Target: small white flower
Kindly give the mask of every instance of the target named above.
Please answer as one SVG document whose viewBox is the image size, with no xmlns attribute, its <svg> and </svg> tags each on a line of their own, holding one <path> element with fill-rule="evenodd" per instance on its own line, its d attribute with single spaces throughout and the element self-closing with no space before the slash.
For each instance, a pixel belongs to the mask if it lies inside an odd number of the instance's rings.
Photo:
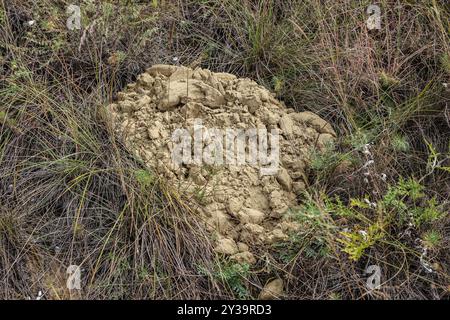
<svg viewBox="0 0 450 320">
<path fill-rule="evenodd" d="M 31 27 L 32 26 L 36 23 L 36 20 L 31 20 L 27 22 L 27 25 Z"/>
<path fill-rule="evenodd" d="M 425 258 L 427 254 L 427 249 L 428 248 L 424 247 L 421 249 L 423 250 L 421 255 L 420 258 L 420 262 L 423 268 L 429 273 L 433 273 L 434 271 L 431 267 L 431 266 L 425 259 Z"/>
<path fill-rule="evenodd" d="M 446 88 L 448 88 L 448 83 L 442 83 L 442 85 Z"/>
<path fill-rule="evenodd" d="M 385 182 L 387 179 L 387 175 L 384 173 L 382 173 L 381 176 L 381 180 Z"/>
<path fill-rule="evenodd" d="M 363 166 L 363 167 L 367 167 L 373 164 L 374 164 L 375 161 L 373 160 L 368 160 Z"/>
<path fill-rule="evenodd" d="M 369 201 L 369 199 L 365 198 L 364 197 L 364 202 L 368 204 L 370 207 L 375 208 L 376 208 L 377 204 L 373 202 Z"/>
<path fill-rule="evenodd" d="M 37 296 L 36 299 L 37 300 L 41 300 L 43 298 L 43 294 L 42 291 L 39 291 Z"/>
<path fill-rule="evenodd" d="M 359 231 L 359 233 L 364 237 L 362 238 L 367 239 L 368 234 L 367 233 L 366 231 L 362 230 Z"/>
<path fill-rule="evenodd" d="M 173 63 L 174 62 L 178 62 L 179 58 L 176 56 L 172 58 Z"/>
<path fill-rule="evenodd" d="M 363 153 L 367 155 L 371 155 L 370 149 L 369 151 L 370 146 L 369 144 L 365 144 L 363 147 Z"/>
</svg>

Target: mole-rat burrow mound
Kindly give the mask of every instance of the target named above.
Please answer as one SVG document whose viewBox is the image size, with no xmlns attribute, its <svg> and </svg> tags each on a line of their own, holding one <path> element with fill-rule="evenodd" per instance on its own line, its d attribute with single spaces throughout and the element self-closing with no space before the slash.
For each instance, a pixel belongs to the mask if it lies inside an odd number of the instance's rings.
<svg viewBox="0 0 450 320">
<path fill-rule="evenodd" d="M 332 128 L 325 120 L 310 112 L 300 112 L 287 108 L 266 89 L 250 79 L 240 78 L 228 73 L 214 73 L 208 70 L 165 65 L 154 65 L 139 76 L 136 83 L 129 84 L 124 91 L 118 94 L 118 101 L 109 106 L 112 122 L 116 132 L 122 139 L 127 149 L 140 159 L 165 182 L 190 198 L 198 215 L 205 223 L 215 242 L 215 250 L 239 262 L 255 263 L 254 254 L 266 246 L 287 239 L 290 232 L 297 230 L 300 226 L 285 212 L 297 204 L 297 197 L 305 189 L 305 171 L 308 165 L 307 157 L 313 147 L 321 149 L 336 136 Z M 224 131 L 224 147 L 230 142 L 234 152 L 238 137 L 227 138 L 226 130 L 267 129 L 267 145 L 278 132 L 279 164 L 273 173 L 262 175 L 261 162 L 239 163 L 233 161 L 210 165 L 202 162 L 177 163 L 173 155 L 179 150 L 174 137 L 178 129 L 185 129 L 188 133 L 188 140 L 201 137 L 200 146 L 205 150 L 219 150 L 214 147 L 207 149 L 216 141 L 207 128 L 215 128 Z M 267 152 L 276 150 L 275 145 L 270 145 Z M 199 133 L 199 119 L 203 127 Z M 258 142 L 265 139 L 258 137 Z M 247 146 L 246 155 L 250 152 Z"/>
</svg>

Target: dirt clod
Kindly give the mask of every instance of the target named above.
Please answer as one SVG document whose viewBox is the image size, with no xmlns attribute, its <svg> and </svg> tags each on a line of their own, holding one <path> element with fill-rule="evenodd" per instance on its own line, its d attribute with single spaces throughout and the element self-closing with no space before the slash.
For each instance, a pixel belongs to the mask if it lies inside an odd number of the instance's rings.
<svg viewBox="0 0 450 320">
<path fill-rule="evenodd" d="M 116 132 L 122 139 L 129 150 L 170 185 L 190 198 L 198 213 L 216 239 L 216 251 L 231 256 L 237 261 L 255 262 L 254 253 L 266 244 L 288 239 L 289 230 L 296 228 L 296 222 L 289 220 L 286 211 L 297 204 L 297 197 L 304 189 L 308 155 L 313 147 L 323 148 L 326 142 L 333 140 L 335 133 L 328 123 L 311 112 L 296 112 L 274 98 L 268 90 L 249 79 L 242 79 L 226 73 L 214 73 L 208 70 L 164 65 L 155 65 L 139 76 L 136 83 L 129 84 L 125 90 L 118 94 L 118 101 L 109 106 L 112 121 Z M 251 145 L 245 146 L 243 164 L 236 146 L 240 135 L 228 136 L 228 129 L 241 130 L 247 134 L 245 142 L 255 137 L 260 147 L 266 143 L 268 157 L 257 157 L 250 161 Z M 175 163 L 174 154 L 182 155 L 188 150 L 185 163 Z M 187 137 L 192 144 L 188 149 L 180 149 L 179 144 Z M 249 129 L 266 130 L 268 136 L 260 136 L 258 131 L 244 131 Z M 176 136 L 176 132 L 187 132 L 189 136 Z M 195 146 L 202 148 L 200 155 L 195 153 Z M 278 137 L 279 149 L 275 149 L 276 136 Z M 218 140 L 224 148 L 217 148 Z M 223 159 L 222 163 L 216 162 L 219 158 Z M 270 166 L 276 163 L 275 170 Z M 290 229 L 284 226 L 290 224 Z"/>
<path fill-rule="evenodd" d="M 262 290 L 259 296 L 259 299 L 264 300 L 270 300 L 279 299 L 283 294 L 283 280 L 281 279 L 276 279 L 267 283 Z"/>
</svg>

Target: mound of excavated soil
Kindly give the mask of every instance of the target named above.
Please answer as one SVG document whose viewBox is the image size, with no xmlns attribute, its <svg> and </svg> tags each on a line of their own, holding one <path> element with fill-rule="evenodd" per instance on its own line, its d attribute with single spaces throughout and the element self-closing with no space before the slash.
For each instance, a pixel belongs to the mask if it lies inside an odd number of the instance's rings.
<svg viewBox="0 0 450 320">
<path fill-rule="evenodd" d="M 136 83 L 129 84 L 124 92 L 118 93 L 118 101 L 109 106 L 114 127 L 118 135 L 122 137 L 126 147 L 169 184 L 191 198 L 200 219 L 204 220 L 215 239 L 216 251 L 230 256 L 237 261 L 252 263 L 256 261 L 253 255 L 256 248 L 287 239 L 289 233 L 299 227 L 284 214 L 287 209 L 296 205 L 296 198 L 304 189 L 305 170 L 307 166 L 306 158 L 312 147 L 321 148 L 336 135 L 328 123 L 311 112 L 297 112 L 287 108 L 263 87 L 248 79 L 241 79 L 226 73 L 214 73 L 208 70 L 164 65 L 155 65 L 139 76 Z M 261 146 L 267 146 L 267 153 L 271 157 L 253 158 L 262 161 L 240 161 L 237 156 L 238 135 L 226 135 L 230 129 L 240 132 L 248 132 L 247 140 L 253 135 Z M 180 143 L 184 139 L 191 141 L 184 163 L 179 163 Z M 223 153 L 224 163 L 207 160 L 220 155 L 220 146 L 228 147 Z M 279 149 L 279 164 L 274 171 L 267 168 L 276 164 Z M 248 157 L 251 152 L 250 142 L 243 153 Z M 266 139 L 258 134 L 265 129 L 267 133 Z M 202 148 L 203 154 L 195 151 L 196 146 Z M 262 130 L 252 133 L 251 128 Z M 278 148 L 274 137 L 278 137 Z M 193 148 L 194 157 L 190 157 Z M 216 132 L 223 133 L 222 137 Z"/>
</svg>

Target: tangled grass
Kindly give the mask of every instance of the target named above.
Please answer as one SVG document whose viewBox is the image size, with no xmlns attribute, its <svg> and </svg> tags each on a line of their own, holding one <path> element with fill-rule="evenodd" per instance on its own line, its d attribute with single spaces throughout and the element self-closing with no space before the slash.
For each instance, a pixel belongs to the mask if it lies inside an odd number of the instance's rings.
<svg viewBox="0 0 450 320">
<path fill-rule="evenodd" d="M 98 299 L 253 298 L 269 278 L 284 278 L 286 299 L 448 299 L 450 288 L 449 214 L 450 114 L 448 105 L 450 96 L 450 9 L 446 1 L 378 1 L 382 11 L 380 31 L 366 29 L 366 9 L 372 1 L 281 1 L 275 0 L 217 1 L 80 1 L 82 30 L 68 30 L 66 8 L 72 1 L 47 0 L 27 3 L 17 0 L 0 0 L 0 256 L 0 298 L 34 299 L 40 290 L 45 299 Z M 273 247 L 270 255 L 260 256 L 256 266 L 235 265 L 212 252 L 209 236 L 195 218 L 184 199 L 132 157 L 114 137 L 105 117 L 103 107 L 114 99 L 116 93 L 152 63 L 174 63 L 230 72 L 242 77 L 250 77 L 274 91 L 281 100 L 300 111 L 312 110 L 331 122 L 341 138 L 325 154 L 310 154 L 312 167 L 300 208 L 290 212 L 305 226 L 288 241 Z M 82 266 L 82 291 L 69 291 L 66 287 L 66 268 L 73 264 Z M 378 265 L 382 271 L 382 286 L 377 290 L 367 289 L 365 271 L 368 265 Z"/>
</svg>

